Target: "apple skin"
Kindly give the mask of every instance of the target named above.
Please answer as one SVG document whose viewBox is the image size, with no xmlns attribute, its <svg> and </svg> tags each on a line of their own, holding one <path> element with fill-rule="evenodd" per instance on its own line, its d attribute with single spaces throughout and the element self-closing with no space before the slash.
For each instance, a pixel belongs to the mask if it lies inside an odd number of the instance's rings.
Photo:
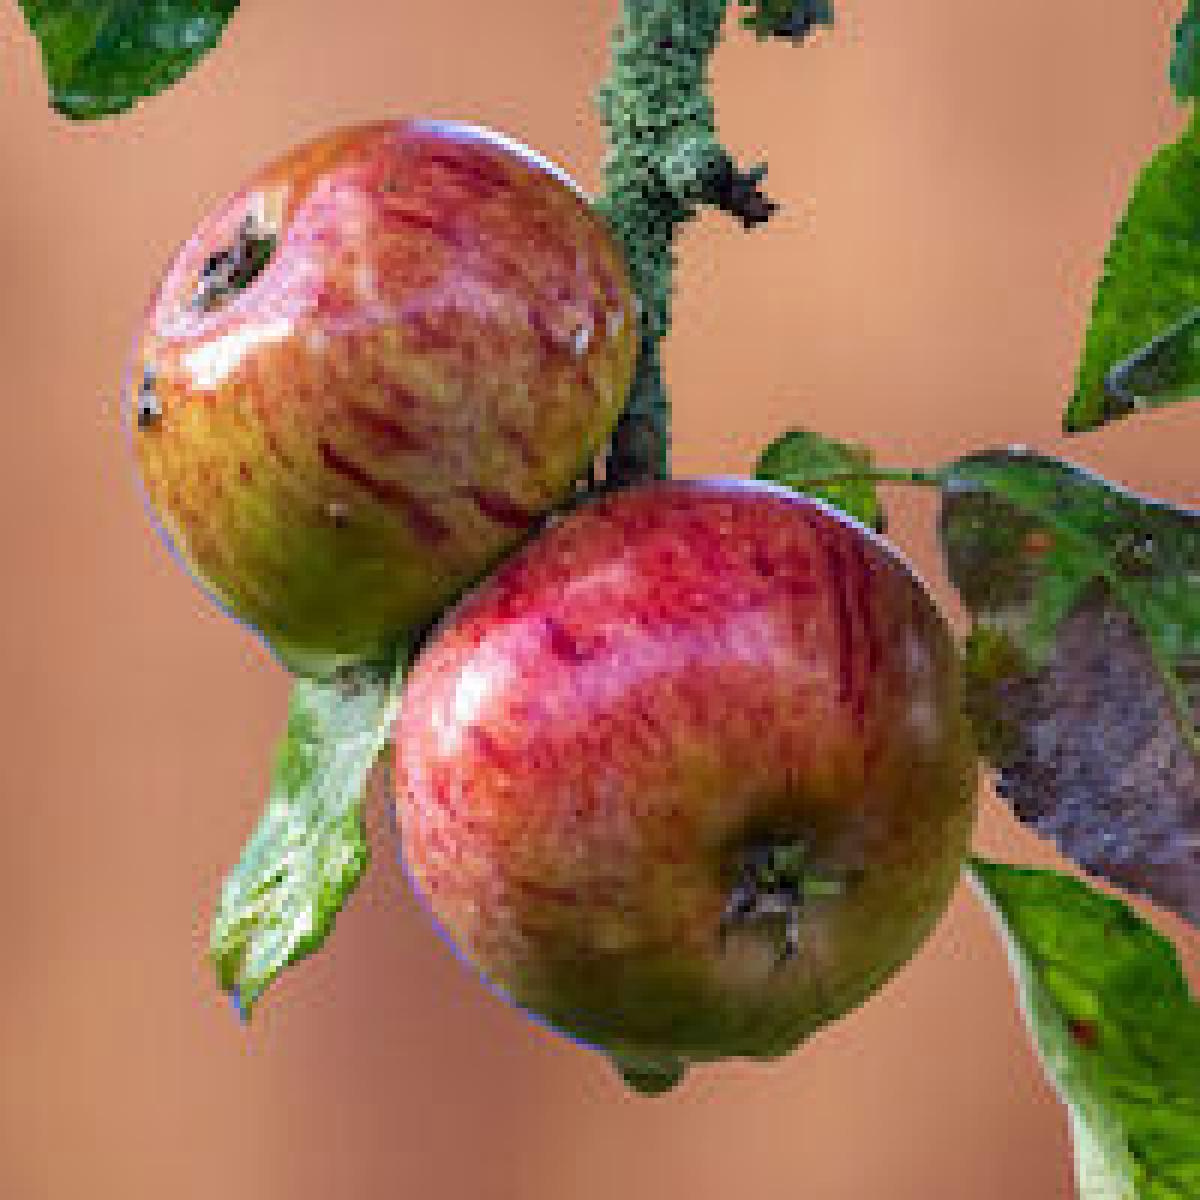
<svg viewBox="0 0 1200 1200">
<path fill-rule="evenodd" d="M 969 843 L 975 808 L 976 759 L 960 703 L 958 655 L 947 625 L 912 570 L 883 540 L 833 509 L 771 485 L 726 479 L 647 484 L 583 505 L 515 555 L 448 615 L 414 665 L 394 737 L 396 806 L 410 878 L 443 931 L 504 997 L 611 1056 L 635 1087 L 654 1091 L 675 1081 L 688 1063 L 727 1057 L 774 1058 L 865 999 L 914 953 L 946 907 Z M 772 841 L 802 842 L 817 872 L 847 881 L 841 894 L 805 903 L 799 954 L 781 964 L 775 939 L 756 926 L 721 942 L 721 917 L 746 849 Z"/>
<path fill-rule="evenodd" d="M 297 148 L 216 207 L 176 255 L 145 316 L 130 374 L 126 410 L 150 506 L 173 548 L 218 602 L 261 634 L 289 667 L 318 675 L 381 650 L 407 631 L 423 628 L 465 587 L 527 535 L 569 491 L 611 432 L 628 394 L 636 348 L 635 303 L 622 253 L 603 220 L 566 176 L 522 146 L 482 129 L 443 122 L 395 121 L 345 129 Z M 243 227 L 271 238 L 258 273 L 215 295 L 202 295 L 206 268 L 237 247 Z"/>
</svg>

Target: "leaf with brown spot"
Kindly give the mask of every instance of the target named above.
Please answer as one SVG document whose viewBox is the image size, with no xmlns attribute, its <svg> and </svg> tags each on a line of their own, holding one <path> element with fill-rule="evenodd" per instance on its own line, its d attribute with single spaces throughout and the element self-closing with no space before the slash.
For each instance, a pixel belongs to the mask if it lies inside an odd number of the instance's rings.
<svg viewBox="0 0 1200 1200">
<path fill-rule="evenodd" d="M 968 704 L 985 754 L 998 772 L 998 789 L 1019 817 L 1088 870 L 1200 923 L 1200 736 L 1197 721 L 1200 674 L 1200 514 L 1143 499 L 1060 460 L 1023 452 L 1001 451 L 966 458 L 946 469 L 941 528 L 950 574 L 976 620 L 966 654 Z"/>
<path fill-rule="evenodd" d="M 968 872 L 1005 939 L 1029 1030 L 1048 1078 L 1069 1110 L 1081 1200 L 1193 1200 L 1200 1195 L 1200 1007 L 1190 994 L 1179 959 L 1170 943 L 1119 899 L 1091 888 L 1080 880 L 1059 873 L 973 859 Z"/>
</svg>

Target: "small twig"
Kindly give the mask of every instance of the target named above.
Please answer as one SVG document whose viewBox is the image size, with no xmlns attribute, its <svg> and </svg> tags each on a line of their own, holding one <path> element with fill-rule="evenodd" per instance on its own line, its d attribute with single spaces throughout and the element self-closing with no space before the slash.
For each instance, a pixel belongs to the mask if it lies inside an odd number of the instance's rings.
<svg viewBox="0 0 1200 1200">
<path fill-rule="evenodd" d="M 739 218 L 745 228 L 750 229 L 766 222 L 778 209 L 778 204 L 767 197 L 758 186 L 767 171 L 764 164 L 743 172 L 729 159 L 725 159 L 720 166 L 704 183 L 704 198 L 710 204 Z"/>
</svg>

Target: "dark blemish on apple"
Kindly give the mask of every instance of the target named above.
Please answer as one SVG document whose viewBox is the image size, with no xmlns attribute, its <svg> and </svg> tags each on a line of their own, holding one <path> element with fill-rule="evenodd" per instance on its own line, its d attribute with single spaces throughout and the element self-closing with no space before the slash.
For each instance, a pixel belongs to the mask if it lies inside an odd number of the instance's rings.
<svg viewBox="0 0 1200 1200">
<path fill-rule="evenodd" d="M 247 462 L 241 462 L 239 465 L 239 477 L 244 484 L 250 484 L 253 480 L 253 470 Z"/>
<path fill-rule="evenodd" d="M 544 356 L 549 358 L 562 354 L 567 348 L 564 344 L 551 329 L 544 314 L 537 308 L 531 305 L 528 311 L 528 324 Z"/>
<path fill-rule="evenodd" d="M 355 484 L 379 503 L 402 512 L 415 533 L 427 542 L 434 543 L 445 539 L 451 531 L 435 512 L 398 482 L 373 475 L 357 462 L 341 453 L 325 438 L 317 444 L 322 463 L 328 469 Z"/>
<path fill-rule="evenodd" d="M 264 435 L 268 451 L 283 468 L 289 471 L 294 468 L 294 461 L 284 448 L 276 432 L 268 427 Z"/>
<path fill-rule="evenodd" d="M 488 731 L 480 725 L 474 725 L 469 728 L 469 737 L 476 752 L 492 766 L 501 768 L 507 765 L 510 760 L 500 742 Z"/>
<path fill-rule="evenodd" d="M 192 302 L 192 308 L 204 312 L 211 312 L 219 307 L 231 296 L 246 289 L 264 270 L 273 256 L 277 242 L 276 234 L 261 225 L 254 214 L 245 217 L 232 244 L 217 251 L 209 256 L 201 270 Z"/>
<path fill-rule="evenodd" d="M 151 368 L 146 368 L 138 393 L 136 405 L 136 417 L 138 429 L 144 431 L 156 428 L 160 425 L 163 413 L 162 405 L 156 392 L 157 376 Z"/>
<path fill-rule="evenodd" d="M 853 621 L 847 590 L 846 572 L 847 566 L 837 539 L 829 536 L 825 528 L 814 525 L 817 540 L 825 554 L 826 561 L 825 568 L 831 584 L 831 596 L 835 609 L 833 616 L 836 629 L 838 652 L 838 701 L 843 704 L 847 703 L 853 694 L 855 681 L 854 658 Z"/>
<path fill-rule="evenodd" d="M 439 241 L 454 248 L 461 249 L 466 247 L 467 241 L 462 230 L 452 216 L 448 217 L 414 209 L 404 210 L 389 208 L 388 219 L 400 225 L 410 228 L 423 230 Z"/>
<path fill-rule="evenodd" d="M 536 519 L 536 513 L 524 508 L 500 493 L 475 487 L 468 490 L 468 494 L 482 514 L 494 523 L 516 530 L 524 530 L 530 527 Z"/>
<path fill-rule="evenodd" d="M 359 429 L 365 437 L 378 444 L 381 449 L 388 453 L 416 453 L 426 449 L 423 441 L 404 425 L 385 413 L 361 404 L 349 403 L 346 409 L 347 420 Z M 397 383 L 386 382 L 380 385 L 389 408 L 420 411 L 422 400 L 417 394 Z"/>
<path fill-rule="evenodd" d="M 439 167 L 453 176 L 460 186 L 480 200 L 485 200 L 509 186 L 509 179 L 502 169 L 477 156 L 471 158 L 459 157 L 449 152 L 432 152 L 427 157 L 427 161 Z"/>
<path fill-rule="evenodd" d="M 586 650 L 566 626 L 553 617 L 546 617 L 543 622 L 549 648 L 554 656 L 564 662 L 575 664 L 585 661 L 589 656 Z"/>
<path fill-rule="evenodd" d="M 755 547 L 753 559 L 754 570 L 765 579 L 773 579 L 776 573 L 775 565 L 767 551 L 761 547 Z"/>
</svg>

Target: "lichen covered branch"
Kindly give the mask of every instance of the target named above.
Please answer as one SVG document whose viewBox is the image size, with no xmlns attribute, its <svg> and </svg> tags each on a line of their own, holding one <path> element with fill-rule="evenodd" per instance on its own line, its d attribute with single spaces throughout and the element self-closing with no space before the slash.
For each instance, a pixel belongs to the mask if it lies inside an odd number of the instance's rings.
<svg viewBox="0 0 1200 1200">
<path fill-rule="evenodd" d="M 669 474 L 668 406 L 658 348 L 669 326 L 675 235 L 703 204 L 728 211 L 749 228 L 766 221 L 777 207 L 759 189 L 765 167 L 741 170 L 717 138 L 707 64 L 719 42 L 730 0 L 623 0 L 620 20 L 613 39 L 612 72 L 598 99 L 610 142 L 605 169 L 606 192 L 598 202 L 624 246 L 642 309 L 640 359 L 630 400 L 610 447 L 606 468 L 606 486 L 616 487 Z M 815 24 L 828 23 L 832 15 L 827 0 L 756 0 L 746 22 L 760 33 L 800 40 Z"/>
</svg>

